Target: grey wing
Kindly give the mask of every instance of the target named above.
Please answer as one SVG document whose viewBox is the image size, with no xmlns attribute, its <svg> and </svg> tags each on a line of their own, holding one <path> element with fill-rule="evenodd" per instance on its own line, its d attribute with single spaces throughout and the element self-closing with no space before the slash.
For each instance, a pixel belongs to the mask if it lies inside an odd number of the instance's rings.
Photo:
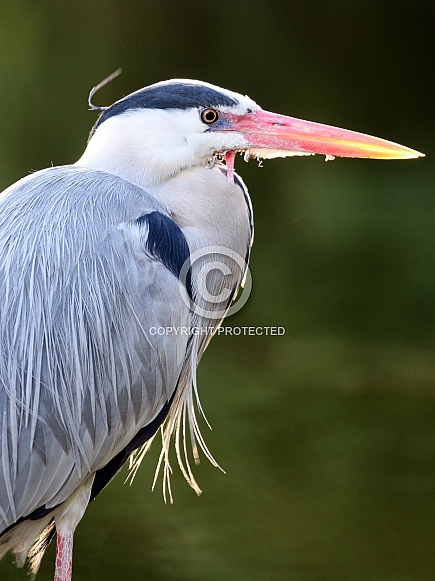
<svg viewBox="0 0 435 581">
<path fill-rule="evenodd" d="M 0 407 L 0 532 L 23 517 L 42 507 L 48 509 L 66 500 L 85 478 L 102 468 L 131 442 L 139 430 L 154 420 L 174 393 L 188 350 L 188 334 L 170 331 L 189 327 L 190 314 L 183 287 L 175 275 L 177 267 L 185 257 L 187 243 L 180 255 L 174 258 L 174 247 L 159 248 L 160 241 L 150 241 L 151 226 L 163 227 L 163 237 L 177 245 L 182 239 L 171 219 L 158 212 L 149 212 L 150 218 L 126 222 L 122 226 L 109 228 L 106 236 L 92 245 L 83 244 L 79 258 L 65 277 L 59 260 L 57 278 L 44 271 L 48 260 L 45 255 L 26 262 L 26 253 L 15 257 L 19 264 L 6 266 L 0 285 L 1 316 Z"/>
</svg>

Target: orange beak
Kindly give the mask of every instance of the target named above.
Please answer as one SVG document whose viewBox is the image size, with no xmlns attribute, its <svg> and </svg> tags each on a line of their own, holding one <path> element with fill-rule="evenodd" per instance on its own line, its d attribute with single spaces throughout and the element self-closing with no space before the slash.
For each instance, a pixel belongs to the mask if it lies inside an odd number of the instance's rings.
<svg viewBox="0 0 435 581">
<path fill-rule="evenodd" d="M 336 156 L 343 157 L 387 159 L 402 159 L 423 157 L 424 154 L 404 146 L 389 141 L 361 133 L 277 114 L 261 110 L 240 116 L 233 114 L 226 114 L 231 123 L 231 130 L 241 132 L 249 144 L 249 151 L 252 156 L 264 158 L 298 155 L 321 154 L 331 158 Z"/>
</svg>

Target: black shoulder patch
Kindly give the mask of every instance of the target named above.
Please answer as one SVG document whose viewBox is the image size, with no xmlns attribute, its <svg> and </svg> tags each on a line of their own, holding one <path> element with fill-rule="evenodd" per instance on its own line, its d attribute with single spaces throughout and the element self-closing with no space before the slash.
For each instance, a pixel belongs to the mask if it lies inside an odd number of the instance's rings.
<svg viewBox="0 0 435 581">
<path fill-rule="evenodd" d="M 183 267 L 190 256 L 190 250 L 186 239 L 183 233 L 177 224 L 170 218 L 159 212 L 155 211 L 148 214 L 143 215 L 136 220 L 139 226 L 148 225 L 148 234 L 146 242 L 146 249 L 149 254 L 164 264 L 173 275 L 179 278 Z M 189 267 L 186 271 L 185 281 L 185 287 L 190 298 L 192 298 L 192 293 L 191 272 Z"/>
<path fill-rule="evenodd" d="M 181 109 L 226 106 L 234 106 L 238 103 L 236 99 L 216 89 L 201 84 L 177 82 L 172 83 L 156 85 L 144 88 L 129 95 L 118 101 L 102 112 L 91 132 L 91 137 L 100 124 L 109 118 L 123 113 L 129 110 L 138 109 Z"/>
</svg>

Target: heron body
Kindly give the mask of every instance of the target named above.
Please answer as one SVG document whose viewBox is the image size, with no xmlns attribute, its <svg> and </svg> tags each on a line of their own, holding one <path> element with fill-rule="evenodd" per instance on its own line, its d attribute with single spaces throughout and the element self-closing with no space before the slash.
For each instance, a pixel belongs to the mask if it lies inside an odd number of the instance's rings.
<svg viewBox="0 0 435 581">
<path fill-rule="evenodd" d="M 247 97 L 198 81 L 178 80 L 156 84 L 131 94 L 104 110 L 92 131 L 85 153 L 76 164 L 46 169 L 27 176 L 4 191 L 0 198 L 0 557 L 11 549 L 22 566 L 29 554 L 32 573 L 36 573 L 45 548 L 56 531 L 57 535 L 56 580 L 70 580 L 73 533 L 87 506 L 140 446 L 147 445 L 162 425 L 163 432 L 162 462 L 167 466 L 170 436 L 175 433 L 180 466 L 190 484 L 198 490 L 180 434 L 189 423 L 195 449 L 197 442 L 210 457 L 199 432 L 195 415 L 196 367 L 214 331 L 218 327 L 245 277 L 253 235 L 252 210 L 246 187 L 233 170 L 234 152 L 244 151 L 258 157 L 314 154 L 372 157 L 416 157 L 419 153 L 383 140 L 268 113 Z M 157 329 L 200 329 L 194 334 L 150 333 Z M 219 255 L 224 271 L 214 268 L 218 247 L 227 250 Z M 204 268 L 208 274 L 204 293 Z M 224 156 L 226 166 L 216 156 Z"/>
</svg>

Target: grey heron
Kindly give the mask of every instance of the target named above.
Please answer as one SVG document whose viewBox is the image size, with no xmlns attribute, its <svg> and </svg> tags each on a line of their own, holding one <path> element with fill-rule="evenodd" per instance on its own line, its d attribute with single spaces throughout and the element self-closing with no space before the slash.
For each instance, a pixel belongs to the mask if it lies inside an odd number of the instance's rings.
<svg viewBox="0 0 435 581">
<path fill-rule="evenodd" d="M 198 408 L 195 373 L 198 362 L 244 281 L 253 237 L 252 210 L 248 192 L 241 178 L 234 173 L 234 157 L 237 151 L 255 159 L 317 154 L 329 157 L 411 158 L 423 155 L 400 145 L 359 133 L 267 112 L 246 96 L 203 82 L 175 79 L 145 87 L 103 109 L 90 134 L 86 150 L 76 163 L 31 173 L 0 194 L 0 558 L 8 551 L 15 553 L 17 565 L 22 566 L 29 556 L 31 573 L 36 574 L 48 542 L 57 535 L 55 581 L 71 580 L 73 534 L 89 503 L 106 486 L 129 458 L 134 471 L 156 434 L 161 429 L 163 482 L 169 494 L 169 445 L 174 434 L 179 466 L 190 485 L 199 492 L 190 464 L 184 435 L 190 429 L 194 458 L 199 444 L 206 456 L 213 460 L 200 434 L 196 416 Z M 151 333 L 151 329 L 181 328 L 201 330 L 197 333 Z M 217 254 L 225 269 L 214 268 Z"/>
</svg>

